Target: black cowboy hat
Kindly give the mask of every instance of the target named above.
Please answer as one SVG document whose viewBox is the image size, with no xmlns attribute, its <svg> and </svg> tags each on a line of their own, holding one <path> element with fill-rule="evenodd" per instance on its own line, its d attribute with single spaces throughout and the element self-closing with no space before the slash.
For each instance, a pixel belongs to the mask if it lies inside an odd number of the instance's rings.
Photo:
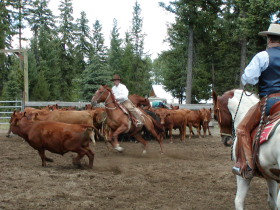
<svg viewBox="0 0 280 210">
<path fill-rule="evenodd" d="M 112 81 L 117 80 L 121 80 L 120 76 L 116 74 L 115 74 L 111 80 Z"/>
</svg>

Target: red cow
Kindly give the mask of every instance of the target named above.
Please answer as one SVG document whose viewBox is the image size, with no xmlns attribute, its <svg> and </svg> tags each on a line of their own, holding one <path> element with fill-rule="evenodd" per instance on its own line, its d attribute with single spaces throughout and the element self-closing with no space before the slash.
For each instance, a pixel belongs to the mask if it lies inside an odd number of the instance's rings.
<svg viewBox="0 0 280 210">
<path fill-rule="evenodd" d="M 45 149 L 53 153 L 60 154 L 62 155 L 70 151 L 78 154 L 78 156 L 72 160 L 74 165 L 79 165 L 80 161 L 83 156 L 87 155 L 89 159 L 89 168 L 93 168 L 94 155 L 93 151 L 89 148 L 90 136 L 90 132 L 95 128 L 91 125 L 77 125 L 58 122 L 43 121 L 33 120 L 28 120 L 24 112 L 23 116 L 18 116 L 13 119 L 13 126 L 18 126 L 20 133 L 24 135 L 26 140 L 30 146 L 37 150 L 42 160 L 42 166 L 46 166 L 46 162 Z"/>
<path fill-rule="evenodd" d="M 195 134 L 194 133 L 192 129 L 192 127 L 194 127 L 198 130 L 197 131 L 199 138 L 201 138 L 201 133 L 200 133 L 202 121 L 202 114 L 200 110 L 187 110 L 188 114 L 187 115 L 187 124 L 189 128 L 190 132 L 189 138 L 193 138 L 191 137 Z"/>
<path fill-rule="evenodd" d="M 38 120 L 45 121 L 49 121 L 62 122 L 72 124 L 82 124 L 93 125 L 93 120 L 91 111 L 71 111 L 73 110 L 67 111 L 57 110 L 51 111 L 37 110 L 35 111 L 27 112 L 27 116 L 31 119 L 34 118 L 35 115 L 39 115 L 37 117 Z M 92 141 L 95 145 L 95 141 L 94 136 L 92 131 L 92 134 L 90 134 Z"/>
<path fill-rule="evenodd" d="M 210 136 L 211 134 L 209 126 L 209 123 L 211 119 L 211 110 L 212 112 L 211 108 L 209 109 L 204 108 L 200 109 L 202 116 L 202 125 L 204 133 L 204 138 L 206 134 L 207 129 Z"/>
<path fill-rule="evenodd" d="M 175 129 L 179 128 L 180 132 L 180 139 L 181 141 L 185 141 L 186 133 L 187 118 L 187 114 L 185 111 L 181 110 L 170 110 L 162 108 L 156 110 L 156 114 L 160 117 L 161 123 L 167 129 L 168 129 L 170 137 L 170 142 L 173 143 L 172 132 L 173 129 Z"/>
</svg>

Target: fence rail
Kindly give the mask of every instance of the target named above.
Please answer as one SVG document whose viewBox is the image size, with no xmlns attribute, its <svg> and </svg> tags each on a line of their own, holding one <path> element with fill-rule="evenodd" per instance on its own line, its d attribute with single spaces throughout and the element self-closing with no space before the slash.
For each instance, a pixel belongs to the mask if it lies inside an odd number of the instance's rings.
<svg viewBox="0 0 280 210">
<path fill-rule="evenodd" d="M 10 117 L 14 110 L 22 110 L 22 101 L 15 100 L 13 101 L 0 101 L 0 124 L 9 124 Z"/>
<path fill-rule="evenodd" d="M 9 121 L 10 117 L 14 110 L 23 110 L 25 106 L 26 107 L 45 107 L 49 105 L 54 105 L 56 104 L 61 107 L 77 107 L 78 109 L 82 109 L 84 108 L 86 104 L 90 104 L 90 102 L 73 102 L 53 101 L 47 101 L 49 102 L 43 101 L 31 101 L 25 102 L 25 104 L 22 103 L 22 101 L 14 100 L 10 100 L 12 101 L 0 101 L 0 124 L 9 124 Z M 203 108 L 213 108 L 213 104 L 171 104 L 174 106 L 179 106 L 180 109 L 185 108 L 185 109 L 196 110 Z M 100 106 L 104 106 L 101 103 Z"/>
</svg>

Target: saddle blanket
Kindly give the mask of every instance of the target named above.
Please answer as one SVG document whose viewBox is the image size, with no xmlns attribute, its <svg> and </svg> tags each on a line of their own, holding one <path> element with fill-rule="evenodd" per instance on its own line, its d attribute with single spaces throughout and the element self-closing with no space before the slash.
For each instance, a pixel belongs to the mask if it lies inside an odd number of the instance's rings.
<svg viewBox="0 0 280 210">
<path fill-rule="evenodd" d="M 260 144 L 261 144 L 267 141 L 269 138 L 273 133 L 279 124 L 280 123 L 280 119 L 277 120 L 271 123 L 266 125 L 264 128 L 260 137 Z"/>
</svg>

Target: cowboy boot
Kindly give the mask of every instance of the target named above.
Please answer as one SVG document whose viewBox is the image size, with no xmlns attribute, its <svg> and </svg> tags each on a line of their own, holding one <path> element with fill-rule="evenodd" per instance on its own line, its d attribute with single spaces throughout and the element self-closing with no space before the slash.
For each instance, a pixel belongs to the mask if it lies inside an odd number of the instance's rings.
<svg viewBox="0 0 280 210">
<path fill-rule="evenodd" d="M 243 132 L 240 132 L 238 138 L 238 144 L 239 151 L 237 151 L 237 161 L 233 168 L 232 167 L 232 172 L 236 175 L 242 176 L 242 177 L 246 179 L 250 179 L 253 177 L 254 169 L 253 159 L 252 154 L 252 150 L 251 137 L 245 136 L 247 135 Z"/>
</svg>

